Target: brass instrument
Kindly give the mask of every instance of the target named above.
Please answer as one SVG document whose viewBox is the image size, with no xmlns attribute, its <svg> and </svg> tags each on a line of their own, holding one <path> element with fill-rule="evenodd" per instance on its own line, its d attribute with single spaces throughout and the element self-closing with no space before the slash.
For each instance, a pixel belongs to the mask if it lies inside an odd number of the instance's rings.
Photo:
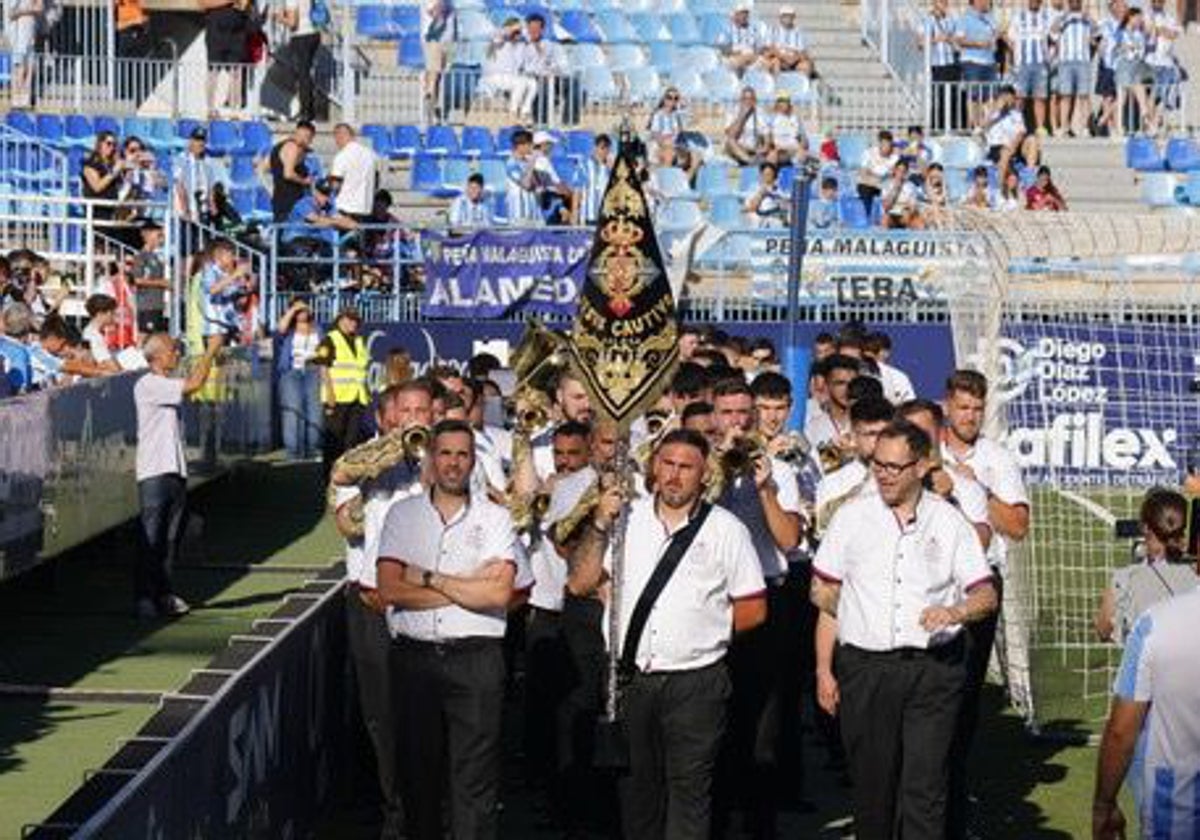
<svg viewBox="0 0 1200 840">
<path fill-rule="evenodd" d="M 326 500 L 330 511 L 336 513 L 336 487 L 360 485 L 377 478 L 387 470 L 404 461 L 416 463 L 423 460 L 428 451 L 431 438 L 431 430 L 423 426 L 411 426 L 381 435 L 347 451 L 335 463 L 330 474 L 339 478 L 337 485 L 332 481 L 328 484 Z M 361 537 L 363 527 L 363 497 L 359 495 L 347 503 L 348 518 Z"/>
<path fill-rule="evenodd" d="M 817 446 L 817 450 L 821 468 L 824 474 L 828 474 L 840 468 L 853 460 L 855 456 L 854 452 L 845 450 L 834 441 L 827 441 Z"/>
<path fill-rule="evenodd" d="M 671 417 L 671 413 L 661 409 L 651 409 L 645 413 L 646 428 L 648 437 L 652 439 L 657 439 L 664 432 Z"/>
<path fill-rule="evenodd" d="M 868 483 L 871 477 L 869 471 L 862 479 L 843 494 L 827 501 L 815 512 L 813 532 L 818 539 L 822 538 L 828 529 L 834 515 L 843 505 L 856 497 Z"/>
<path fill-rule="evenodd" d="M 801 432 L 789 431 L 784 434 L 786 445 L 775 454 L 776 458 L 794 468 L 802 466 L 807 459 L 812 448 L 808 440 Z"/>
<path fill-rule="evenodd" d="M 553 407 L 550 392 L 555 381 L 568 366 L 569 359 L 566 347 L 567 338 L 560 333 L 548 329 L 535 319 L 530 321 L 520 343 L 511 355 L 510 362 L 516 378 L 516 384 L 508 408 L 513 415 L 517 431 L 530 435 L 550 422 Z"/>
<path fill-rule="evenodd" d="M 726 488 L 732 486 L 739 478 L 752 477 L 759 459 L 768 456 L 767 448 L 761 436 L 757 433 L 751 433 L 734 439 L 728 448 L 715 454 L 714 467 L 706 496 L 708 500 L 714 502 L 722 496 Z"/>
<path fill-rule="evenodd" d="M 411 426 L 401 431 L 401 442 L 407 461 L 418 462 L 424 460 L 430 448 L 432 437 L 431 429 L 424 426 Z"/>
<path fill-rule="evenodd" d="M 632 475 L 623 477 L 610 470 L 602 470 L 587 488 L 570 511 L 551 526 L 550 536 L 553 541 L 560 544 L 566 543 L 583 523 L 590 517 L 598 504 L 603 493 L 619 483 L 624 483 L 627 496 L 632 499 L 634 488 Z"/>
</svg>

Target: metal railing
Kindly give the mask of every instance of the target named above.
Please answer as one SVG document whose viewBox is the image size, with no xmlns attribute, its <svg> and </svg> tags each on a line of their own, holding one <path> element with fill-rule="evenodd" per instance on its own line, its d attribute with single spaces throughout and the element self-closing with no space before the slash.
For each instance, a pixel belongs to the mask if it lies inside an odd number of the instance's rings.
<svg viewBox="0 0 1200 840">
<path fill-rule="evenodd" d="M 67 156 L 53 147 L 6 125 L 0 124 L 0 189 L 0 198 L 13 194 L 53 194 L 62 195 L 67 192 L 70 178 Z"/>
<path fill-rule="evenodd" d="M 925 15 L 923 5 L 910 0 L 861 0 L 861 32 L 864 42 L 872 47 L 895 80 L 900 83 L 910 101 L 919 108 L 923 102 L 927 77 Z"/>
<path fill-rule="evenodd" d="M 822 79 L 818 87 L 820 100 L 814 108 L 815 122 L 824 131 L 859 131 L 872 132 L 884 129 L 895 131 L 903 130 L 905 126 L 923 123 L 923 103 L 914 97 L 908 89 L 898 84 L 852 84 Z"/>
</svg>

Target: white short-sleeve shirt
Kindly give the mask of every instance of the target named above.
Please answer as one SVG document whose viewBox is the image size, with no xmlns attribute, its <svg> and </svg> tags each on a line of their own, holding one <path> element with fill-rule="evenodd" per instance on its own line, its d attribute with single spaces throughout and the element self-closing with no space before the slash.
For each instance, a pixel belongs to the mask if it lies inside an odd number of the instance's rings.
<svg viewBox="0 0 1200 840">
<path fill-rule="evenodd" d="M 562 610 L 568 571 L 566 560 L 559 554 L 551 538 L 553 525 L 571 513 L 576 504 L 596 479 L 596 471 L 588 466 L 574 473 L 557 473 L 547 509 L 542 521 L 542 536 L 531 553 L 533 583 L 529 599 L 530 604 L 541 609 L 558 612 Z"/>
<path fill-rule="evenodd" d="M 95 362 L 100 363 L 111 361 L 113 357 L 102 331 L 89 323 L 81 333 Z"/>
<path fill-rule="evenodd" d="M 642 672 L 693 670 L 722 660 L 733 636 L 733 601 L 764 595 L 765 586 L 754 547 L 746 527 L 722 507 L 715 505 L 653 607 L 640 638 L 635 663 Z M 637 602 L 673 536 L 657 515 L 654 497 L 640 497 L 630 504 L 620 598 L 620 632 L 623 639 Z M 604 562 L 611 574 L 611 551 Z M 610 623 L 603 621 L 606 635 Z"/>
<path fill-rule="evenodd" d="M 825 444 L 838 442 L 842 436 L 850 431 L 850 424 L 848 419 L 844 427 L 840 426 L 826 410 L 822 408 L 809 414 L 805 422 L 804 434 L 814 448 L 819 447 Z"/>
<path fill-rule="evenodd" d="M 877 488 L 868 468 L 861 460 L 856 459 L 822 477 L 816 487 L 814 504 L 818 521 L 823 521 L 822 511 L 828 505 L 850 494 L 855 494 L 863 491 L 877 492 Z"/>
<path fill-rule="evenodd" d="M 770 579 L 785 574 L 787 569 L 786 553 L 778 547 L 769 530 L 757 487 L 752 474 L 736 478 L 725 488 L 719 501 L 721 505 L 736 516 L 749 530 L 765 578 Z M 785 512 L 802 514 L 802 503 L 795 474 L 787 464 L 777 458 L 771 457 L 771 478 L 776 486 L 776 494 L 780 506 Z"/>
<path fill-rule="evenodd" d="M 448 522 L 443 522 L 428 491 L 396 502 L 387 512 L 378 551 L 378 563 L 398 561 L 424 570 L 459 576 L 474 574 L 487 560 L 506 560 L 512 562 L 517 569 L 515 584 L 517 588 L 530 577 L 524 552 L 517 553 L 515 531 L 508 511 L 483 497 L 475 496 Z M 389 607 L 387 615 L 391 635 L 423 641 L 435 642 L 474 637 L 501 638 L 505 633 L 506 609 L 475 611 L 453 604 L 448 606 L 425 610 L 411 610 Z"/>
<path fill-rule="evenodd" d="M 137 420 L 136 480 L 140 481 L 162 475 L 176 475 L 187 478 L 187 462 L 183 442 L 183 426 L 181 412 L 184 400 L 183 380 L 149 372 L 142 376 L 133 388 Z"/>
<path fill-rule="evenodd" d="M 884 391 L 884 397 L 894 404 L 898 404 L 913 399 L 916 395 L 910 378 L 901 370 L 889 364 L 882 362 L 878 362 L 879 378 Z"/>
<path fill-rule="evenodd" d="M 330 175 L 341 180 L 336 197 L 336 209 L 343 214 L 366 215 L 372 211 L 376 182 L 377 157 L 371 149 L 357 140 L 352 140 L 335 155 L 331 166 Z"/>
<path fill-rule="evenodd" d="M 944 463 L 948 466 L 963 465 L 970 467 L 986 495 L 993 495 L 1006 504 L 1030 506 L 1030 500 L 1015 458 L 1004 446 L 988 438 L 979 437 L 971 449 L 960 455 L 955 455 L 947 445 L 943 444 L 942 450 Z M 988 550 L 988 560 L 994 565 L 1001 568 L 1005 565 L 1008 548 L 1008 539 L 997 533 Z M 957 486 L 958 476 L 951 470 Z"/>
<path fill-rule="evenodd" d="M 1113 693 L 1125 701 L 1149 703 L 1129 777 L 1141 819 L 1142 838 L 1192 838 L 1200 835 L 1200 743 L 1200 656 L 1196 656 L 1196 640 L 1200 633 L 1200 590 L 1195 590 L 1155 605 L 1142 615 L 1128 638 Z"/>
<path fill-rule="evenodd" d="M 814 560 L 813 572 L 821 579 L 842 584 L 838 612 L 839 641 L 871 651 L 935 647 L 951 640 L 962 628 L 956 624 L 931 634 L 921 627 L 920 614 L 928 607 L 950 607 L 961 601 L 967 590 L 992 578 L 974 529 L 955 507 L 931 493 L 922 492 L 913 521 L 904 525 L 879 494 L 861 494 L 836 512 Z"/>
<path fill-rule="evenodd" d="M 340 507 L 359 495 L 363 495 L 363 537 L 359 540 L 348 540 L 346 554 L 347 578 L 363 587 L 373 589 L 377 583 L 376 564 L 383 527 L 387 512 L 396 501 L 424 492 L 420 479 L 420 465 L 403 462 L 386 471 L 375 479 L 359 485 L 337 488 L 335 492 L 335 504 Z"/>
</svg>

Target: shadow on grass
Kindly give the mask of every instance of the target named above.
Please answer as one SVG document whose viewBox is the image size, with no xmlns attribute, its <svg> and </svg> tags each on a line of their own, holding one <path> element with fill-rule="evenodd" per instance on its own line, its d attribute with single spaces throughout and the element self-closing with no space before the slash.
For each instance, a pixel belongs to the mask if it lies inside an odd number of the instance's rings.
<svg viewBox="0 0 1200 840">
<path fill-rule="evenodd" d="M 70 686 L 91 675 L 112 675 L 133 659 L 148 660 L 150 669 L 157 668 L 156 655 L 213 654 L 253 616 L 236 614 L 237 610 L 273 603 L 297 588 L 295 576 L 262 578 L 269 591 L 223 598 L 218 597 L 247 575 L 229 564 L 255 566 L 281 554 L 290 546 L 313 546 L 304 539 L 318 527 L 324 513 L 324 488 L 319 465 L 273 466 L 253 461 L 193 491 L 189 509 L 203 524 L 202 536 L 184 548 L 187 567 L 176 572 L 176 587 L 184 598 L 200 608 L 180 621 L 139 621 L 132 617 L 132 566 L 138 543 L 133 524 L 114 530 L 0 587 L 0 682 L 25 685 Z M 20 769 L 17 747 L 37 740 L 58 725 L 50 702 L 38 704 L 26 697 L 0 702 L 0 773 Z M 311 565 L 328 561 L 332 552 L 326 547 L 301 559 Z M 204 569 L 204 563 L 222 564 L 223 568 Z M 170 691 L 174 683 L 150 687 Z M 229 621 L 222 621 L 221 611 L 230 611 Z M 163 673 L 174 673 L 173 663 L 168 663 Z M 20 704 L 20 714 L 10 714 Z"/>
</svg>

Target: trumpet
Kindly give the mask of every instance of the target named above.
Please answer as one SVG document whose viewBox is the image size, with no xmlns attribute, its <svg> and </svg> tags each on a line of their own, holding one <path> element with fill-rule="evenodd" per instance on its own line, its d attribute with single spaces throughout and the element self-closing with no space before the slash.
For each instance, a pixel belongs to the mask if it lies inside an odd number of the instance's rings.
<svg viewBox="0 0 1200 840">
<path fill-rule="evenodd" d="M 411 461 L 421 462 L 428 453 L 430 447 L 432 435 L 431 431 L 428 427 L 418 425 L 405 428 L 401 434 L 401 444 L 406 458 Z"/>
<path fill-rule="evenodd" d="M 827 441 L 817 446 L 818 455 L 822 471 L 826 474 L 835 471 L 854 459 L 854 453 L 844 450 L 833 441 Z"/>
<path fill-rule="evenodd" d="M 527 435 L 532 434 L 545 426 L 551 420 L 551 402 L 548 394 L 541 390 L 525 387 L 519 392 L 515 399 L 515 421 L 517 429 Z"/>
<path fill-rule="evenodd" d="M 812 447 L 803 433 L 794 431 L 785 433 L 784 438 L 787 444 L 776 453 L 775 457 L 794 468 L 801 466 L 807 459 Z"/>
<path fill-rule="evenodd" d="M 645 417 L 647 436 L 652 439 L 659 437 L 664 431 L 669 421 L 671 416 L 669 412 L 659 409 L 652 409 L 646 412 Z"/>
<path fill-rule="evenodd" d="M 759 460 L 768 454 L 765 443 L 757 432 L 734 439 L 728 448 L 716 454 L 714 468 L 706 497 L 708 501 L 714 502 L 722 496 L 725 490 L 742 478 L 753 475 Z"/>
</svg>

